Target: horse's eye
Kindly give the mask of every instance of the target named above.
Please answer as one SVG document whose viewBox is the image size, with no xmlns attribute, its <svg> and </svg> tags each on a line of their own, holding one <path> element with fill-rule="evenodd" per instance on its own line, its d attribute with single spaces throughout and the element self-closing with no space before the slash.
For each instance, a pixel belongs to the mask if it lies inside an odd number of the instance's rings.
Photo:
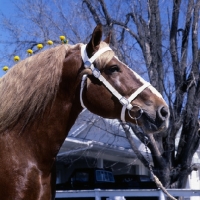
<svg viewBox="0 0 200 200">
<path fill-rule="evenodd" d="M 120 71 L 119 67 L 116 65 L 114 65 L 110 67 L 109 70 L 111 73 L 118 72 Z"/>
</svg>

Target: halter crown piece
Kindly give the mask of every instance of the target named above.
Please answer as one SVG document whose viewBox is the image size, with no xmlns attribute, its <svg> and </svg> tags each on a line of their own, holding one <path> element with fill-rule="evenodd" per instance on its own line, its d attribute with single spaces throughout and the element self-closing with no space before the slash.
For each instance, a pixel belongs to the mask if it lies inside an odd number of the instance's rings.
<svg viewBox="0 0 200 200">
<path fill-rule="evenodd" d="M 131 103 L 143 90 L 151 85 L 149 82 L 146 82 L 133 93 L 128 99 L 120 94 L 118 92 L 107 80 L 103 77 L 98 69 L 94 67 L 93 62 L 102 54 L 107 51 L 112 51 L 112 50 L 109 46 L 102 48 L 95 53 L 91 58 L 88 58 L 86 50 L 86 45 L 82 45 L 84 46 L 81 46 L 81 56 L 84 63 L 84 67 L 91 70 L 94 77 L 95 77 L 101 81 L 105 86 L 119 101 L 122 105 L 121 118 L 122 122 L 125 122 L 125 114 L 126 108 L 129 112 L 133 107 L 137 107 L 140 108 L 141 114 L 139 117 L 133 119 L 137 119 L 140 117 L 141 117 L 143 110 L 138 106 L 133 106 Z M 87 108 L 84 105 L 82 97 L 83 91 L 85 84 L 86 78 L 87 80 L 87 76 L 85 73 L 82 78 L 80 93 L 80 101 L 83 108 Z M 129 113 L 130 117 L 132 117 L 133 118 L 130 114 Z"/>
</svg>

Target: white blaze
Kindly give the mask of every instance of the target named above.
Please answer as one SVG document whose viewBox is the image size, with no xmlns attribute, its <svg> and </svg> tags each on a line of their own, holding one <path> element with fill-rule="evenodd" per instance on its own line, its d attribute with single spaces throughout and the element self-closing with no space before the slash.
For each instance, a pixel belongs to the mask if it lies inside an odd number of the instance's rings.
<svg viewBox="0 0 200 200">
<path fill-rule="evenodd" d="M 143 85 L 148 81 L 146 81 L 139 75 L 126 65 L 119 60 L 117 56 L 115 56 L 116 59 L 127 67 L 135 76 Z M 147 88 L 150 89 L 151 92 L 160 98 L 164 99 L 163 98 L 162 95 L 151 85 Z"/>
</svg>

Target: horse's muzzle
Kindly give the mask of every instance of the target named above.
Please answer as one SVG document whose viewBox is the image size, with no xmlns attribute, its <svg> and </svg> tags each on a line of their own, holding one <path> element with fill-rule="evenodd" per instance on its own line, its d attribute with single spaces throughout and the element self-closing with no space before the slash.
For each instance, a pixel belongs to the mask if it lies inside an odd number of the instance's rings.
<svg viewBox="0 0 200 200">
<path fill-rule="evenodd" d="M 170 115 L 169 110 L 167 106 L 161 106 L 157 109 L 156 114 L 156 116 L 155 117 L 148 115 L 145 111 L 142 116 L 143 116 L 141 120 L 143 121 L 143 130 L 147 133 L 158 133 L 162 131 L 164 131 L 168 128 L 169 124 L 169 117 Z"/>
</svg>

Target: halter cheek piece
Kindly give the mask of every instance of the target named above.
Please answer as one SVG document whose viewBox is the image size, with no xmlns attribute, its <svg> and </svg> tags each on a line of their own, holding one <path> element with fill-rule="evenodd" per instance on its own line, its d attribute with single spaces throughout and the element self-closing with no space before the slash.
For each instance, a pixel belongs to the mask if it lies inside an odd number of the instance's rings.
<svg viewBox="0 0 200 200">
<path fill-rule="evenodd" d="M 131 102 L 145 89 L 151 85 L 150 83 L 146 82 L 133 93 L 128 99 L 120 94 L 118 92 L 107 80 L 103 77 L 98 69 L 94 67 L 93 62 L 102 54 L 107 51 L 111 51 L 113 50 L 109 47 L 108 46 L 103 48 L 99 50 L 90 58 L 88 58 L 86 50 L 86 45 L 82 45 L 84 46 L 81 46 L 81 53 L 82 59 L 84 63 L 84 67 L 90 69 L 91 69 L 93 76 L 100 80 L 105 86 L 119 101 L 122 105 L 121 118 L 122 122 L 125 122 L 125 112 L 127 108 L 128 112 L 128 113 L 130 117 L 136 120 L 140 118 L 143 112 L 142 108 L 141 107 L 136 105 L 132 105 Z M 85 108 L 82 97 L 83 90 L 85 85 L 85 82 L 87 78 L 87 77 L 86 73 L 82 78 L 81 84 L 80 97 L 80 101 L 83 108 Z M 140 110 L 140 115 L 137 117 L 132 117 L 130 113 L 133 107 L 138 107 Z"/>
</svg>

